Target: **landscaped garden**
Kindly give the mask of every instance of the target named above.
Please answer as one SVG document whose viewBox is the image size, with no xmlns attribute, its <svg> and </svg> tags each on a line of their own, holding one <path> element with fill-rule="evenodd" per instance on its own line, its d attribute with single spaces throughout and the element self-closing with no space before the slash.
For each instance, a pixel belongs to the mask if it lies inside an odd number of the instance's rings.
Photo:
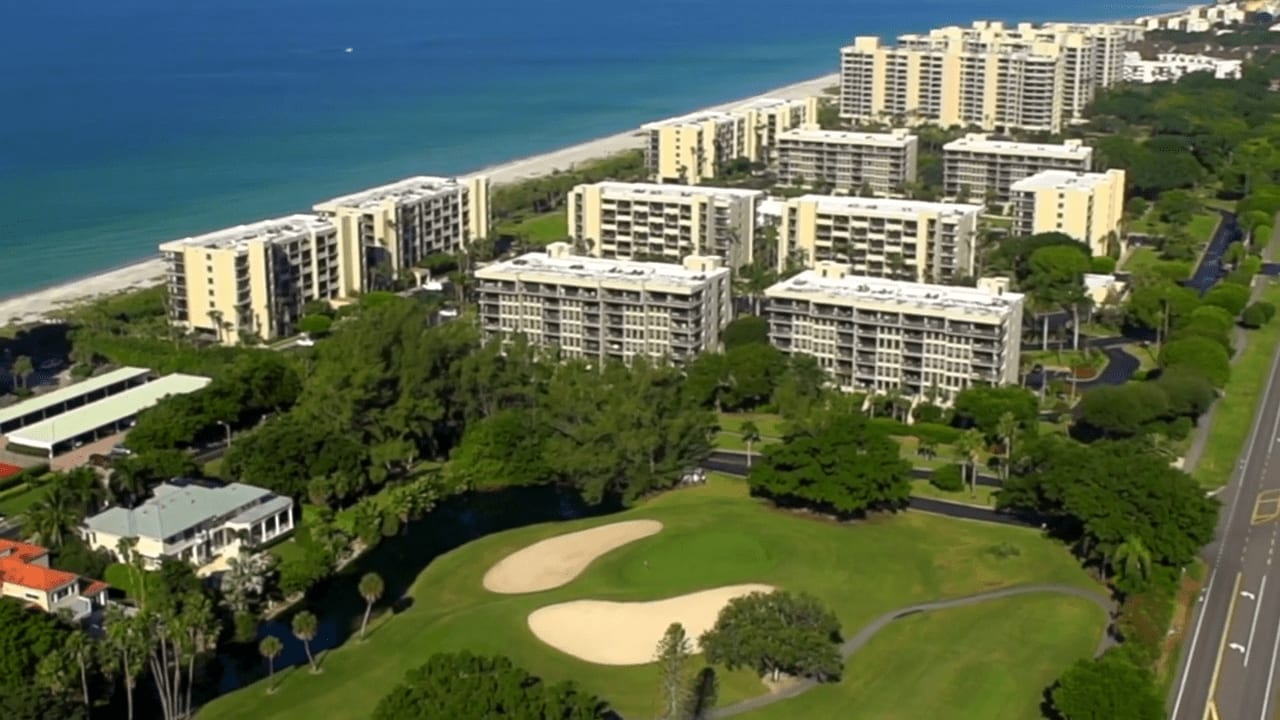
<svg viewBox="0 0 1280 720">
<path fill-rule="evenodd" d="M 201 711 L 202 718 L 271 717 L 275 718 L 368 717 L 374 705 L 411 669 L 434 653 L 461 649 L 505 655 L 550 682 L 573 679 L 585 690 L 605 697 L 624 717 L 651 717 L 657 711 L 658 673 L 655 666 L 601 666 L 574 659 L 535 639 L 526 622 L 530 612 L 561 602 L 586 599 L 621 601 L 654 600 L 737 583 L 763 583 L 790 591 L 811 593 L 837 614 L 847 639 L 880 614 L 911 604 L 1031 583 L 1057 583 L 1090 590 L 1100 590 L 1061 545 L 1028 530 L 967 522 L 908 512 L 847 524 L 781 511 L 748 496 L 744 482 L 713 474 L 707 485 L 669 493 L 639 503 L 634 509 L 608 517 L 533 526 L 485 537 L 435 559 L 410 588 L 403 612 L 376 617 L 366 643 L 353 639 L 321 658 L 320 676 L 296 667 L 285 672 L 275 693 L 267 695 L 264 681 L 213 701 Z M 852 704 L 884 703 L 894 695 L 926 703 L 919 681 L 942 687 L 998 658 L 1000 669 L 983 683 L 1018 690 L 998 706 L 974 693 L 955 691 L 941 696 L 950 717 L 1017 718 L 1036 716 L 1040 691 L 1072 662 L 1092 653 L 1105 622 L 1102 611 L 1069 597 L 1034 595 L 1015 601 L 999 600 L 937 615 L 936 621 L 909 620 L 866 647 L 870 662 L 854 657 L 839 684 L 745 717 L 783 717 L 802 710 L 812 716 L 833 716 Z M 649 518 L 663 522 L 662 531 L 601 556 L 573 581 L 551 591 L 501 596 L 485 590 L 481 579 L 496 562 L 538 540 L 620 521 Z M 751 672 L 719 670 L 721 706 L 768 692 Z M 886 675 L 880 663 L 897 652 L 915 660 L 894 660 L 912 671 Z"/>
</svg>

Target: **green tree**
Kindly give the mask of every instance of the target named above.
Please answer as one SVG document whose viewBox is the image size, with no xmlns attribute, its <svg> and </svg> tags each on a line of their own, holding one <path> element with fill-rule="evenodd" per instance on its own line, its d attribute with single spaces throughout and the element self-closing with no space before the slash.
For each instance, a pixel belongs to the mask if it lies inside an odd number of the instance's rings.
<svg viewBox="0 0 1280 720">
<path fill-rule="evenodd" d="M 1080 246 L 1059 245 L 1041 248 L 1032 253 L 1028 261 L 1029 271 L 1022 283 L 1023 287 L 1030 291 L 1040 309 L 1060 308 L 1076 314 L 1079 306 L 1085 299 L 1083 280 L 1090 267 L 1089 253 Z M 1074 348 L 1078 350 L 1078 316 L 1074 324 L 1077 330 Z"/>
<path fill-rule="evenodd" d="M 976 496 L 976 486 L 978 453 L 982 450 L 985 444 L 985 439 L 981 432 L 976 429 L 971 428 L 959 436 L 954 445 L 954 449 L 961 460 L 965 470 L 965 477 L 969 481 L 971 497 Z"/>
<path fill-rule="evenodd" d="M 749 420 L 745 420 L 741 424 L 739 428 L 740 435 L 747 448 L 747 466 L 751 467 L 753 456 L 753 448 L 755 443 L 761 441 L 761 434 L 759 429 L 753 421 Z"/>
<path fill-rule="evenodd" d="M 1001 439 L 1003 450 L 1002 474 L 1004 479 L 1008 480 L 1009 470 L 1012 458 L 1014 439 L 1019 427 L 1017 419 L 1011 411 L 1005 411 L 1000 417 L 996 426 L 996 435 Z"/>
<path fill-rule="evenodd" d="M 373 606 L 382 596 L 386 586 L 381 576 L 373 572 L 364 575 L 359 582 L 358 587 L 359 592 L 366 604 L 361 626 L 360 636 L 362 640 L 366 637 L 367 626 Z"/>
<path fill-rule="evenodd" d="M 1099 387 L 1086 393 L 1080 405 L 1079 420 L 1107 436 L 1116 437 L 1125 437 L 1137 434 L 1148 424 L 1166 415 L 1170 410 L 1169 399 L 1157 383 L 1133 383 L 1124 385 Z"/>
<path fill-rule="evenodd" d="M 14 360 L 11 371 L 23 388 L 27 388 L 30 375 L 34 373 L 34 365 L 32 360 L 29 356 L 23 355 L 18 357 Z"/>
<path fill-rule="evenodd" d="M 683 626 L 679 623 L 672 623 L 667 629 L 659 642 L 655 653 L 660 675 L 661 710 L 659 720 L 686 720 L 689 715 L 691 696 L 689 670 L 689 663 L 692 652 L 692 645 Z"/>
<path fill-rule="evenodd" d="M 274 678 L 274 667 L 276 658 L 283 652 L 283 645 L 280 639 L 273 635 L 268 635 L 261 640 L 259 644 L 259 652 L 267 661 L 269 673 L 268 681 L 267 694 L 272 694 L 276 691 L 276 686 Z"/>
<path fill-rule="evenodd" d="M 1197 418 L 1206 412 L 1217 396 L 1214 386 L 1207 378 L 1195 370 L 1187 367 L 1175 368 L 1164 370 L 1155 383 L 1166 396 L 1169 413 L 1176 415 Z"/>
<path fill-rule="evenodd" d="M 1120 544 L 1116 549 L 1111 558 L 1118 583 L 1131 590 L 1141 587 L 1150 577 L 1152 561 L 1151 554 L 1139 538 L 1129 538 Z"/>
<path fill-rule="evenodd" d="M 989 387 L 974 386 L 966 389 L 957 394 L 954 404 L 955 413 L 961 424 L 971 424 L 988 436 L 998 436 L 1000 420 L 1007 413 L 1012 414 L 1021 429 L 1033 433 L 1038 423 L 1039 403 L 1035 394 L 1024 388 L 1015 386 Z"/>
<path fill-rule="evenodd" d="M 1203 304 L 1221 307 L 1234 317 L 1239 315 L 1249 303 L 1250 293 L 1249 288 L 1231 283 L 1223 283 L 1209 290 L 1203 297 Z"/>
<path fill-rule="evenodd" d="M 1163 349 L 1159 358 L 1162 366 L 1167 370 L 1185 368 L 1199 373 L 1217 387 L 1221 387 L 1225 385 L 1230 375 L 1230 357 L 1227 350 L 1215 341 L 1202 337 L 1192 336 L 1168 342 Z"/>
<path fill-rule="evenodd" d="M 137 686 L 137 681 L 145 666 L 148 649 L 144 626 L 138 616 L 126 615 L 121 605 L 110 605 L 107 610 L 105 626 L 107 651 L 105 664 L 111 674 L 121 678 L 125 689 L 127 717 L 130 720 L 134 717 L 134 692 Z"/>
<path fill-rule="evenodd" d="M 316 636 L 318 625 L 318 620 L 314 614 L 304 610 L 296 614 L 291 621 L 291 629 L 296 638 L 302 641 L 312 673 L 318 673 L 320 670 L 312 653 L 310 645 Z"/>
<path fill-rule="evenodd" d="M 737 347 L 753 345 L 768 345 L 768 322 L 766 318 L 753 315 L 746 315 L 738 318 L 729 323 L 721 333 L 721 340 L 726 350 L 731 350 Z"/>
<path fill-rule="evenodd" d="M 67 657 L 75 666 L 78 671 L 83 703 L 87 708 L 91 706 L 91 701 L 89 681 L 90 671 L 94 668 L 96 660 L 96 645 L 83 630 L 77 629 L 67 635 L 64 648 Z"/>
<path fill-rule="evenodd" d="M 756 592 L 733 599 L 722 609 L 714 626 L 700 637 L 700 643 L 708 662 L 722 665 L 731 670 L 741 667 L 750 668 L 760 675 L 777 680 L 782 673 L 810 678 L 823 682 L 838 680 L 843 669 L 839 653 L 840 627 L 837 618 L 815 598 L 805 594 L 796 595 L 785 591 L 775 591 L 768 593 Z"/>
<path fill-rule="evenodd" d="M 50 487 L 44 496 L 25 511 L 23 518 L 24 535 L 36 537 L 37 542 L 56 548 L 62 547 L 64 539 L 74 534 L 85 514 L 85 507 L 77 498 L 67 483 L 55 479 L 50 482 Z"/>
<path fill-rule="evenodd" d="M 537 413 L 521 408 L 500 411 L 468 425 L 460 443 L 453 450 L 450 463 L 446 466 L 446 474 L 451 481 L 467 488 L 481 488 L 501 486 L 528 486 L 549 482 L 551 470 L 544 458 L 544 446 L 547 440 L 546 426 L 537 422 Z"/>
<path fill-rule="evenodd" d="M 1165 717 L 1164 709 L 1150 671 L 1131 663 L 1114 649 L 1096 660 L 1079 660 L 1067 670 L 1050 693 L 1053 709 L 1065 720 L 1160 720 Z"/>
<path fill-rule="evenodd" d="M 304 316 L 298 321 L 298 330 L 313 338 L 323 337 L 329 333 L 332 327 L 333 321 L 329 316 L 313 314 Z"/>
<path fill-rule="evenodd" d="M 1262 302 L 1258 302 L 1247 306 L 1241 314 L 1241 324 L 1246 327 L 1252 329 L 1257 329 L 1269 323 L 1275 313 L 1275 308 L 1270 303 Z"/>
</svg>

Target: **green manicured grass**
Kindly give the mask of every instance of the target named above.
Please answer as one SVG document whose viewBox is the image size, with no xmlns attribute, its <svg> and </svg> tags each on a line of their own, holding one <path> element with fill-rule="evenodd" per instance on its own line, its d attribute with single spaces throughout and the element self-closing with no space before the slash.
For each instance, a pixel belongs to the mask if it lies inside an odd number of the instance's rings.
<svg viewBox="0 0 1280 720">
<path fill-rule="evenodd" d="M 203 468 L 203 471 L 206 476 L 212 478 L 221 478 L 222 467 L 224 462 L 223 458 L 219 458 L 206 463 Z"/>
<path fill-rule="evenodd" d="M 746 420 L 755 423 L 762 440 L 754 444 L 753 451 L 765 445 L 780 442 L 784 435 L 783 426 L 785 422 L 779 415 L 768 413 L 720 413 L 718 420 L 721 430 L 717 433 L 715 447 L 719 449 L 743 451 L 747 449 L 740 433 L 741 426 Z"/>
<path fill-rule="evenodd" d="M 1087 588 L 1096 587 L 1062 546 L 1030 530 L 962 521 L 910 512 L 846 524 L 775 510 L 747 495 L 745 483 L 714 474 L 705 486 L 666 493 L 613 516 L 522 528 L 482 538 L 434 560 L 411 586 L 409 610 L 382 616 L 367 643 L 353 641 L 323 657 L 324 674 L 287 673 L 275 695 L 266 696 L 262 682 L 207 704 L 199 715 L 206 720 L 251 717 L 317 720 L 367 717 L 380 697 L 434 652 L 467 649 L 481 653 L 502 653 L 550 682 L 573 679 L 590 691 L 609 699 L 623 716 L 641 718 L 656 715 L 657 673 L 654 667 L 604 667 L 578 661 L 539 642 L 525 622 L 529 612 L 553 603 L 590 598 L 620 601 L 653 600 L 735 583 L 760 582 L 814 594 L 835 611 L 848 635 L 884 612 L 909 604 L 1031 582 L 1059 582 Z M 530 543 L 568 532 L 633 518 L 655 518 L 664 522 L 664 531 L 604 555 L 569 585 L 546 592 L 511 596 L 487 593 L 481 578 L 495 562 Z M 1035 629 L 1021 628 L 1018 652 L 1055 654 L 1056 636 L 1077 624 L 1048 611 L 1038 618 Z M 722 704 L 761 694 L 765 689 L 750 672 L 721 672 Z M 957 663 L 986 663 L 986 649 L 964 644 L 935 649 Z M 830 705 L 810 717 L 846 717 L 845 706 Z M 1026 693 L 1040 692 L 1039 677 Z M 1039 638 L 1043 631 L 1049 639 L 1042 648 Z M 979 623 L 973 632 L 988 632 Z"/>
<path fill-rule="evenodd" d="M 6 496 L 0 499 L 0 515 L 8 517 L 15 517 L 20 515 L 44 497 L 48 490 L 47 486 L 42 485 L 27 486 L 23 491 Z"/>
<path fill-rule="evenodd" d="M 1021 361 L 1024 366 L 1040 364 L 1046 367 L 1070 369 L 1076 367 L 1091 367 L 1100 373 L 1110 361 L 1106 354 L 1098 351 L 1072 350 L 1027 351 L 1022 354 Z"/>
<path fill-rule="evenodd" d="M 546 213 L 525 218 L 518 222 L 502 224 L 497 230 L 499 234 L 508 235 L 513 235 L 524 238 L 528 243 L 536 245 L 545 245 L 553 242 L 565 240 L 568 236 L 567 216 L 565 210 L 557 210 Z"/>
<path fill-rule="evenodd" d="M 747 720 L 844 717 L 884 720 L 1022 720 L 1041 717 L 1039 709 L 1043 690 L 1076 660 L 1092 656 L 1107 618 L 1100 608 L 1081 599 L 1045 594 L 993 600 L 971 606 L 909 616 L 890 624 L 849 660 L 842 682 L 817 688 L 797 698 L 740 716 Z M 849 714 L 831 715 L 833 708 L 857 709 Z"/>
<path fill-rule="evenodd" d="M 968 487 L 958 491 L 945 491 L 933 486 L 927 479 L 913 479 L 911 495 L 919 497 L 932 498 L 953 502 L 994 508 L 996 488 L 982 485 L 977 485 L 972 496 Z"/>
<path fill-rule="evenodd" d="M 1205 487 L 1221 487 L 1228 481 L 1248 438 L 1261 399 L 1265 389 L 1277 346 L 1280 342 L 1280 319 L 1273 319 L 1271 323 L 1257 330 L 1249 331 L 1245 347 L 1232 367 L 1230 378 L 1224 389 L 1224 395 L 1217 406 L 1204 450 L 1192 474 Z M 1280 285 L 1270 284 L 1263 293 L 1264 300 L 1280 306 Z"/>
<path fill-rule="evenodd" d="M 1141 343 L 1129 343 L 1121 346 L 1121 349 L 1138 360 L 1140 364 L 1138 372 L 1144 372 L 1153 369 L 1158 366 L 1152 346 L 1145 346 Z"/>
<path fill-rule="evenodd" d="M 1142 246 L 1135 248 L 1130 252 L 1125 261 L 1122 269 L 1131 272 L 1136 272 L 1151 268 L 1161 261 L 1156 250 L 1150 247 Z"/>
<path fill-rule="evenodd" d="M 1193 217 L 1187 226 L 1188 234 L 1193 238 L 1207 242 L 1211 237 L 1221 217 L 1217 213 L 1209 212 L 1202 212 Z"/>
</svg>

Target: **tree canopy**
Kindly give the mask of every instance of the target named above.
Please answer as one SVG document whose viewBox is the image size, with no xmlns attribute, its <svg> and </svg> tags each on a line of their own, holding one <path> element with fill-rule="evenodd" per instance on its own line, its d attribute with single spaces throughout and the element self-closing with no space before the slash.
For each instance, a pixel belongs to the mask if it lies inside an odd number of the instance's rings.
<svg viewBox="0 0 1280 720">
<path fill-rule="evenodd" d="M 1067 670 L 1049 694 L 1053 708 L 1063 720 L 1160 720 L 1165 717 L 1163 704 L 1155 689 L 1155 684 L 1150 671 L 1131 662 L 1121 652 L 1111 651 L 1096 660 L 1086 659 L 1078 661 Z"/>
<path fill-rule="evenodd" d="M 757 592 L 731 600 L 721 611 L 714 626 L 700 637 L 700 643 L 708 662 L 723 665 L 730 670 L 746 666 L 761 675 L 777 676 L 781 673 L 816 679 L 825 682 L 838 680 L 843 669 L 838 644 L 841 640 L 839 623 L 834 614 L 811 595 L 775 591 L 768 593 Z"/>
</svg>

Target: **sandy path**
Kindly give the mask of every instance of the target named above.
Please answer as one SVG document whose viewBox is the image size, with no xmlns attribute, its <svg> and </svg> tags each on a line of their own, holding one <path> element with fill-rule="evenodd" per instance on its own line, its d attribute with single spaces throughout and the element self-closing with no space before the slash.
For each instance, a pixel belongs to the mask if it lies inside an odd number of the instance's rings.
<svg viewBox="0 0 1280 720">
<path fill-rule="evenodd" d="M 699 651 L 697 638 L 714 625 L 720 611 L 731 599 L 755 592 L 771 592 L 774 587 L 761 584 L 744 584 L 716 588 L 657 601 L 624 603 L 590 600 L 579 600 L 540 608 L 529 615 L 528 624 L 532 632 L 544 642 L 561 651 L 590 663 L 619 666 L 647 664 L 654 661 L 656 646 L 671 623 L 680 622 L 692 640 L 695 652 Z"/>
<path fill-rule="evenodd" d="M 537 542 L 509 555 L 490 568 L 483 578 L 484 587 L 492 593 L 515 594 L 538 592 L 562 586 L 573 580 L 595 559 L 619 547 L 659 532 L 663 526 L 661 522 L 654 520 L 635 520 L 616 523 L 553 537 Z"/>
</svg>

